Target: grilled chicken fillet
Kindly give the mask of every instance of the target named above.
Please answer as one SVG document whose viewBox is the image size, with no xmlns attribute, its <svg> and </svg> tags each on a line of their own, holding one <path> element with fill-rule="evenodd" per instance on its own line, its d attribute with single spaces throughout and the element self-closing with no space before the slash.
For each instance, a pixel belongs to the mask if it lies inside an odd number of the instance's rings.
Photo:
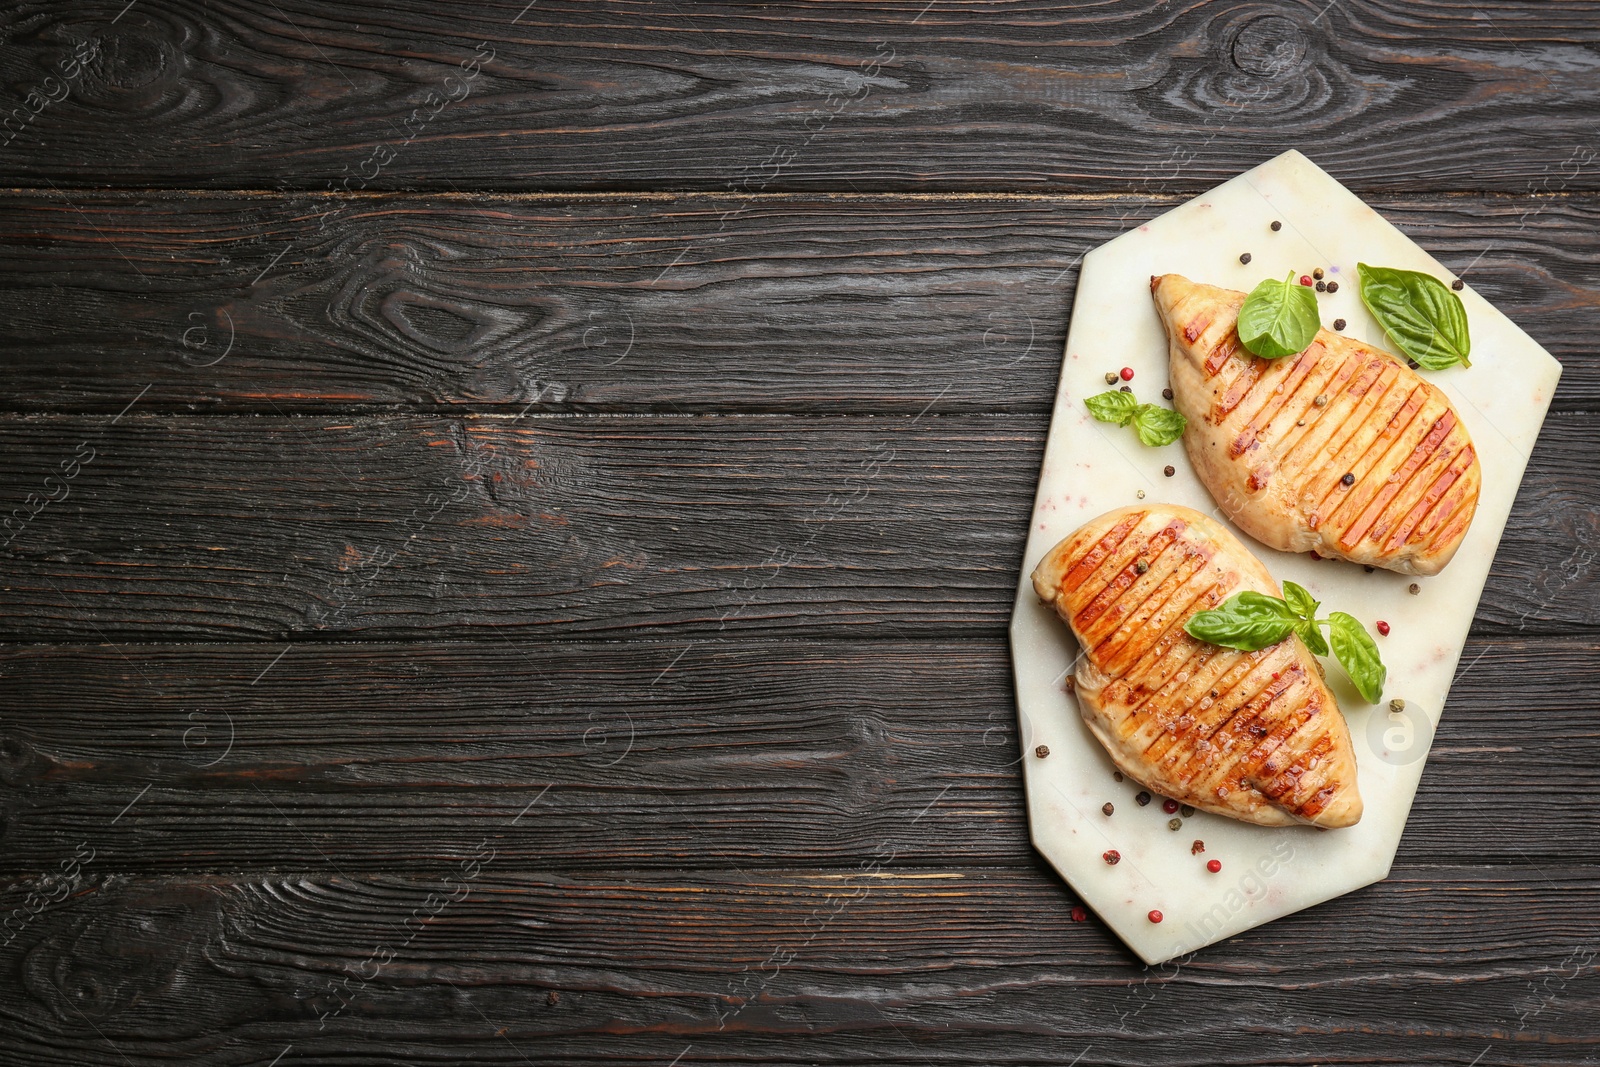
<svg viewBox="0 0 1600 1067">
<path fill-rule="evenodd" d="M 1232 522 L 1264 544 L 1283 551 L 1309 552 L 1414 575 L 1436 575 L 1449 561 L 1464 538 L 1475 511 L 1481 479 L 1479 461 L 1464 425 L 1444 394 L 1389 353 L 1324 329 L 1300 354 L 1270 361 L 1254 357 L 1242 346 L 1234 327 L 1246 294 L 1167 274 L 1151 278 L 1153 298 L 1169 339 L 1170 375 L 1177 409 L 1189 420 L 1183 444 L 1200 478 Z"/>
<path fill-rule="evenodd" d="M 1297 636 L 1254 653 L 1197 642 L 1182 629 L 1193 614 L 1219 605 L 1234 593 L 1250 589 L 1276 596 L 1283 594 L 1261 563 L 1223 526 L 1198 512 L 1172 504 L 1121 508 L 1092 520 L 1052 548 L 1031 575 L 1036 593 L 1066 621 L 1083 649 L 1075 675 L 1081 714 L 1121 771 L 1153 791 L 1199 808 L 1259 825 L 1313 824 L 1324 827 L 1350 827 L 1361 817 L 1355 758 L 1346 724 L 1313 656 Z"/>
</svg>

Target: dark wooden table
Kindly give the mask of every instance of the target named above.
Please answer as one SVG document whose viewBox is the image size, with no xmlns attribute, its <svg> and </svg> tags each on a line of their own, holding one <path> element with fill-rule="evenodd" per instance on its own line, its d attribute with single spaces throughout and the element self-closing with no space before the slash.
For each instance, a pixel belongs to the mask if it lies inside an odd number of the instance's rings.
<svg viewBox="0 0 1600 1067">
<path fill-rule="evenodd" d="M 1569 1065 L 1600 1063 L 1599 403 L 1600 5 L 1586 2 L 812 3 L 87 0 L 16 3 L 2 13 L 0 487 L 7 512 L 0 646 L 0 1065 L 700 1064 Z M 1071 922 L 1074 896 L 1028 846 L 1005 630 L 1081 253 L 1289 146 L 1302 149 L 1495 301 L 1567 365 L 1483 600 L 1406 835 L 1389 880 L 1161 968 L 1144 968 L 1097 921 Z"/>
</svg>

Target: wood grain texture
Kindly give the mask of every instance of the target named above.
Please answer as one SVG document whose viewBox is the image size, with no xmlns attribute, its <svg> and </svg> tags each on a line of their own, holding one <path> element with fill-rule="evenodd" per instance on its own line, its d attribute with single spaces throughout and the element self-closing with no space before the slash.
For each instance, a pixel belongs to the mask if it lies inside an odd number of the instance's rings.
<svg viewBox="0 0 1600 1067">
<path fill-rule="evenodd" d="M 118 413 L 139 393 L 141 412 L 485 411 L 1047 413 L 1053 400 L 1081 254 L 1178 203 L 1170 198 L 788 196 L 344 197 L 49 193 L 0 196 L 0 341 L 8 355 L 3 409 Z M 1600 300 L 1600 196 L 1373 198 L 1375 207 L 1475 286 L 1566 364 L 1555 407 L 1590 411 L 1600 404 L 1600 361 L 1591 338 Z M 1130 314 L 1154 314 L 1144 293 L 1130 294 Z"/>
<path fill-rule="evenodd" d="M 0 499 L 12 504 L 6 577 L 0 596 L 0 635 L 10 640 L 205 639 L 288 640 L 438 636 L 495 640 L 506 634 L 718 637 L 727 634 L 894 636 L 1002 634 L 1010 617 L 1046 427 L 1034 416 L 759 417 L 300 418 L 122 416 L 13 416 L 0 420 Z M 1573 413 L 1547 421 L 1480 605 L 1476 632 L 1505 634 L 1585 631 L 1598 625 L 1593 561 L 1600 546 L 1600 487 L 1593 470 L 1570 461 L 1592 441 L 1591 419 Z M 1163 455 L 1138 453 L 1156 485 Z"/>
<path fill-rule="evenodd" d="M 97 852 L 99 872 L 448 870 L 464 841 L 485 839 L 514 870 L 737 869 L 772 863 L 853 868 L 891 840 L 901 862 L 953 866 L 1026 866 L 1032 862 L 1018 764 L 1021 757 L 1006 641 L 995 638 L 960 642 L 458 643 L 299 645 L 282 657 L 262 646 L 20 646 L 0 654 L 11 706 L 0 729 L 0 845 L 12 874 L 52 872 L 82 841 Z M 1578 800 L 1600 790 L 1600 648 L 1593 639 L 1470 640 L 1400 851 L 1401 862 L 1581 863 L 1592 859 L 1600 812 Z M 1103 790 L 1125 819 L 1167 817 L 1133 804 L 1134 785 L 1114 782 L 1107 762 Z M 1377 711 L 1348 709 L 1353 730 L 1370 731 Z M 1520 677 L 1511 720 L 1505 679 Z M 1200 838 L 1214 817 L 1190 822 Z"/>
<path fill-rule="evenodd" d="M 2 76 L 21 112 L 0 158 L 0 180 L 9 185 L 107 185 L 232 188 L 703 189 L 1198 191 L 1291 146 L 1310 148 L 1337 176 L 1363 190 L 1600 188 L 1593 150 L 1598 12 L 1594 3 L 1497 2 L 1483 8 L 1377 0 L 1097 5 L 962 0 L 692 5 L 666 3 L 500 0 L 479 4 L 276 1 L 214 6 L 187 0 L 144 0 L 118 18 L 116 1 L 83 5 L 11 4 Z M 79 42 L 95 41 L 99 56 L 40 107 L 25 102 Z"/>
<path fill-rule="evenodd" d="M 1071 922 L 1072 897 L 1045 871 L 887 867 L 874 873 L 755 868 L 729 874 L 661 875 L 628 871 L 585 876 L 505 872 L 494 855 L 446 879 L 277 876 L 243 879 L 124 880 L 89 877 L 0 952 L 17 981 L 0 984 L 0 1055 L 17 1064 L 266 1064 L 292 1045 L 292 1063 L 586 1063 L 1035 1064 L 1183 1064 L 1570 1065 L 1589 1063 L 1600 1046 L 1592 1024 L 1600 993 L 1593 948 L 1600 931 L 1592 867 L 1507 870 L 1472 866 L 1398 869 L 1388 881 L 1157 968 L 1135 964 L 1097 921 Z"/>
</svg>

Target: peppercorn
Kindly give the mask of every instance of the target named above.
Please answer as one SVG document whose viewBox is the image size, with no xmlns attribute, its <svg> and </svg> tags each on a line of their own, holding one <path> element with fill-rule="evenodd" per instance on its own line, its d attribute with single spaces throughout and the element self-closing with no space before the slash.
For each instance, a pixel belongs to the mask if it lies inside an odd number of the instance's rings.
<svg viewBox="0 0 1600 1067">
<path fill-rule="evenodd" d="M 1397 698 L 1390 700 L 1389 709 L 1391 714 L 1399 714 L 1403 713 L 1406 707 L 1406 703 L 1404 699 Z"/>
<path fill-rule="evenodd" d="M 1408 593 L 1412 595 L 1418 595 L 1421 590 L 1419 583 L 1411 583 L 1408 587 Z"/>
<path fill-rule="evenodd" d="M 1408 359 L 1407 362 L 1408 368 L 1414 370 L 1418 369 L 1420 365 L 1415 359 Z"/>
<path fill-rule="evenodd" d="M 1119 783 L 1123 781 L 1123 774 L 1119 771 L 1113 771 L 1113 780 Z"/>
<path fill-rule="evenodd" d="M 1183 817 L 1186 818 L 1192 817 L 1195 813 L 1195 808 L 1186 804 L 1181 806 L 1180 812 Z"/>
<path fill-rule="evenodd" d="M 1137 804 L 1141 806 L 1147 806 L 1151 801 L 1151 794 L 1147 791 L 1140 791 L 1135 798 Z"/>
<path fill-rule="evenodd" d="M 1101 809 L 1105 816 L 1110 817 L 1114 812 L 1114 805 L 1110 802 L 1106 802 Z"/>
<path fill-rule="evenodd" d="M 1163 470 L 1164 475 L 1169 478 L 1175 476 L 1175 467 L 1172 465 L 1166 465 Z"/>
<path fill-rule="evenodd" d="M 1326 292 L 1326 283 L 1319 280 L 1315 282 L 1315 289 L 1319 292 Z"/>
<path fill-rule="evenodd" d="M 1168 829 L 1172 831 L 1177 831 L 1182 828 L 1183 822 L 1181 818 L 1174 818 L 1168 821 Z"/>
<path fill-rule="evenodd" d="M 1326 406 L 1329 400 L 1327 394 L 1319 394 L 1314 397 L 1313 402 L 1314 406 L 1318 407 L 1322 407 Z"/>
<path fill-rule="evenodd" d="M 1464 289 L 1464 281 L 1460 279 L 1456 279 L 1451 283 L 1451 288 L 1456 291 L 1460 291 Z"/>
<path fill-rule="evenodd" d="M 1312 279 L 1307 275 L 1301 275 L 1298 282 L 1303 286 L 1310 287 L 1313 283 Z"/>
<path fill-rule="evenodd" d="M 1123 381 L 1131 381 L 1135 374 L 1132 368 L 1124 367 L 1119 372 L 1120 376 Z"/>
<path fill-rule="evenodd" d="M 1113 372 L 1106 372 L 1104 379 L 1107 385 L 1115 385 L 1119 380 L 1116 372 L 1112 371 Z"/>
<path fill-rule="evenodd" d="M 1390 634 L 1391 630 L 1390 624 L 1381 620 L 1376 623 L 1376 627 L 1381 636 L 1387 636 Z"/>
<path fill-rule="evenodd" d="M 1086 921 L 1088 916 L 1086 909 L 1080 906 L 1074 906 L 1071 910 L 1071 918 L 1073 922 L 1077 923 Z"/>
<path fill-rule="evenodd" d="M 1321 267 L 1313 269 L 1312 276 L 1316 279 L 1322 279 L 1324 276 L 1324 271 Z"/>
<path fill-rule="evenodd" d="M 1373 565 L 1364 565 L 1363 569 L 1367 573 L 1374 573 L 1376 569 Z"/>
<path fill-rule="evenodd" d="M 1120 855 L 1118 851 L 1113 849 L 1105 852 L 1102 857 L 1105 863 L 1114 866 L 1120 862 Z"/>
<path fill-rule="evenodd" d="M 1346 320 L 1342 318 L 1336 318 L 1333 323 L 1333 329 L 1336 331 L 1343 331 L 1346 326 Z"/>
<path fill-rule="evenodd" d="M 1191 854 L 1196 855 L 1204 853 L 1205 847 L 1203 840 L 1197 839 L 1191 844 Z"/>
<path fill-rule="evenodd" d="M 1141 489 L 1136 491 L 1136 499 L 1144 499 L 1146 494 L 1144 490 Z"/>
<path fill-rule="evenodd" d="M 1163 916 L 1159 910 L 1151 910 L 1148 914 L 1149 921 L 1154 924 L 1158 924 L 1162 922 Z"/>
<path fill-rule="evenodd" d="M 1338 291 L 1339 286 L 1338 282 L 1330 280 L 1327 284 L 1327 293 L 1334 293 Z"/>
<path fill-rule="evenodd" d="M 1213 859 L 1206 863 L 1206 866 L 1208 871 L 1212 873 L 1216 873 L 1220 872 L 1222 866 L 1219 860 Z"/>
<path fill-rule="evenodd" d="M 1179 808 L 1179 804 L 1175 800 L 1169 799 L 1163 801 L 1163 811 L 1169 815 L 1176 814 Z"/>
<path fill-rule="evenodd" d="M 1275 220 L 1270 224 L 1270 229 L 1274 232 L 1280 231 L 1282 227 L 1281 221 Z"/>
<path fill-rule="evenodd" d="M 1239 262 L 1242 264 L 1249 264 L 1252 258 L 1251 254 L 1248 251 L 1239 255 Z"/>
<path fill-rule="evenodd" d="M 1347 472 L 1340 479 L 1341 484 L 1347 487 L 1353 485 L 1355 481 L 1355 477 L 1353 473 Z"/>
<path fill-rule="evenodd" d="M 1172 389 L 1169 387 L 1162 390 L 1162 394 L 1163 398 L 1170 401 L 1175 397 Z"/>
<path fill-rule="evenodd" d="M 1145 561 L 1141 560 L 1135 563 L 1135 572 L 1141 575 L 1147 573 L 1149 569 L 1149 564 Z"/>
<path fill-rule="evenodd" d="M 1132 393 L 1133 391 L 1130 386 L 1124 385 L 1119 388 L 1119 392 L 1126 393 Z"/>
<path fill-rule="evenodd" d="M 1035 752 L 1036 757 L 1043 759 L 1049 756 L 1049 748 L 1045 745 L 1041 744 L 1036 747 Z"/>
</svg>

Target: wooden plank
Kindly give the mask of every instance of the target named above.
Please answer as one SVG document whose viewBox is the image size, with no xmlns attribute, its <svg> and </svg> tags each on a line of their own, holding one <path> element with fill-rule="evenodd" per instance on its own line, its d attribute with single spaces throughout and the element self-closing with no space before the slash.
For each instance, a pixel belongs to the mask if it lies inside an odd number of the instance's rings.
<svg viewBox="0 0 1600 1067">
<path fill-rule="evenodd" d="M 498 636 L 814 634 L 889 636 L 1003 634 L 1011 611 L 1046 426 L 1035 416 L 762 417 L 284 418 L 127 416 L 0 417 L 0 498 L 12 506 L 7 576 L 0 602 L 0 638 L 12 640 L 237 639 L 277 641 L 349 637 Z M 1481 633 L 1564 632 L 1600 624 L 1592 588 L 1600 491 L 1595 472 L 1573 458 L 1592 451 L 1594 422 L 1574 413 L 1547 422 L 1478 612 Z"/>
<path fill-rule="evenodd" d="M 19 646 L 0 653 L 10 703 L 0 738 L 0 843 L 12 872 L 46 873 L 85 841 L 106 873 L 298 869 L 338 873 L 449 868 L 462 842 L 487 838 L 507 863 L 543 869 L 734 867 L 779 863 L 853 867 L 890 839 L 903 863 L 974 866 L 1031 865 L 1006 641 L 991 638 L 964 642 L 465 643 L 299 645 L 282 657 L 262 646 Z M 1594 638 L 1470 643 L 1401 848 L 1403 862 L 1571 863 L 1592 859 L 1600 812 L 1576 799 L 1600 790 L 1600 660 Z M 1138 818 L 1131 785 L 1113 783 L 1107 766 L 1104 798 Z M 1506 677 L 1518 677 L 1515 725 L 1508 725 Z M 1349 709 L 1354 728 L 1367 731 L 1377 711 Z"/>
<path fill-rule="evenodd" d="M 199 194 L 53 194 L 0 196 L 0 344 L 8 353 L 4 409 L 117 412 L 144 389 L 140 410 L 261 412 L 432 410 L 694 412 L 1048 412 L 1055 390 L 1080 255 L 1178 202 L 1162 197 L 782 196 L 376 197 L 328 198 Z M 1375 206 L 1520 323 L 1567 364 L 1556 407 L 1591 411 L 1600 401 L 1600 363 L 1591 334 L 1600 299 L 1600 197 L 1375 197 Z M 1130 314 L 1152 314 L 1143 293 L 1130 295 Z"/>
<path fill-rule="evenodd" d="M 83 874 L 1 951 L 19 980 L 0 985 L 0 1056 L 28 1065 L 145 1063 L 266 1064 L 292 1047 L 293 1063 L 329 1065 L 405 1056 L 410 1062 L 583 1063 L 1069 1064 L 1230 1065 L 1265 1067 L 1314 1062 L 1386 1065 L 1571 1065 L 1590 1063 L 1600 1046 L 1592 1021 L 1600 991 L 1594 960 L 1600 898 L 1590 866 L 1513 870 L 1479 867 L 1400 868 L 1386 882 L 1157 968 L 1137 965 L 1097 922 L 1073 923 L 1071 894 L 1045 872 L 900 867 L 837 873 L 784 869 L 685 875 L 625 871 L 581 877 L 517 872 L 465 839 L 453 879 L 303 877 L 130 881 Z"/>
<path fill-rule="evenodd" d="M 499 0 L 445 13 L 423 0 L 371 4 L 282 0 L 217 7 L 147 0 L 113 20 L 102 10 L 28 3 L 6 14 L 8 104 L 0 178 L 7 185 L 299 188 L 555 189 L 1114 190 L 1197 191 L 1293 144 L 1309 150 L 1338 176 L 1366 190 L 1600 188 L 1594 153 L 1596 5 L 1505 0 L 1483 13 L 1469 6 L 1310 0 L 1267 8 L 1141 3 L 1114 8 L 962 0 L 698 5 Z M 75 42 L 98 50 L 84 65 L 69 59 Z"/>
</svg>

